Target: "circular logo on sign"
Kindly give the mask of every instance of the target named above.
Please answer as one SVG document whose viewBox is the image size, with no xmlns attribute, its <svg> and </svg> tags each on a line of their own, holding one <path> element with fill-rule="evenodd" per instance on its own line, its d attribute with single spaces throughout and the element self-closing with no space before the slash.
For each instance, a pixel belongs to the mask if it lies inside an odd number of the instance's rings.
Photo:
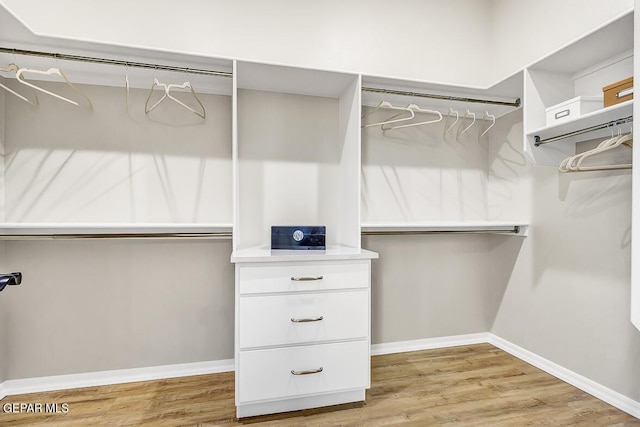
<svg viewBox="0 0 640 427">
<path fill-rule="evenodd" d="M 303 239 L 304 235 L 304 233 L 300 230 L 295 230 L 293 234 L 293 239 L 298 242 L 299 242 Z"/>
</svg>

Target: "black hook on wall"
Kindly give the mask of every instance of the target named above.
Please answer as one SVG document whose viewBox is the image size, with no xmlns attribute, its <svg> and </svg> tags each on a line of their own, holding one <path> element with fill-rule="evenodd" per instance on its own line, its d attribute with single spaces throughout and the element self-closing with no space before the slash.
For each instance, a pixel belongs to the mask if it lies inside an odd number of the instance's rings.
<svg viewBox="0 0 640 427">
<path fill-rule="evenodd" d="M 7 285 L 12 286 L 20 285 L 22 281 L 22 272 L 13 272 L 15 273 L 0 274 L 0 291 L 2 291 Z"/>
</svg>

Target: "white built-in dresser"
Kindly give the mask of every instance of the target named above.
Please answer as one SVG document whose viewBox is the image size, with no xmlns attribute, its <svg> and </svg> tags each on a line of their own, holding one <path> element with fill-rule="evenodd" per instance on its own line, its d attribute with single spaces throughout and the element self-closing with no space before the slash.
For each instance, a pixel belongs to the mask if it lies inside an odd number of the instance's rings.
<svg viewBox="0 0 640 427">
<path fill-rule="evenodd" d="M 370 305 L 371 261 L 379 255 L 360 248 L 360 76 L 356 75 L 243 62 L 235 62 L 234 98 L 234 250 L 230 260 L 235 263 L 235 347 L 237 416 L 242 417 L 364 400 L 370 384 Z M 275 225 L 326 225 L 326 251 L 270 251 L 270 227 Z"/>
</svg>

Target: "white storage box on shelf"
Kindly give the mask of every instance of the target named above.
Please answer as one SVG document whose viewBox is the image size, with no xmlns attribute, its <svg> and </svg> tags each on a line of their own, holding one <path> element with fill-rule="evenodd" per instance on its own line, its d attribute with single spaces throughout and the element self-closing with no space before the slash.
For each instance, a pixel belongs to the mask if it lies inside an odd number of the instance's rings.
<svg viewBox="0 0 640 427">
<path fill-rule="evenodd" d="M 548 126 L 560 122 L 576 118 L 584 114 L 599 110 L 599 109 L 603 108 L 603 97 L 593 96 L 578 96 L 576 97 L 552 106 L 545 109 L 546 113 L 546 123 Z"/>
</svg>

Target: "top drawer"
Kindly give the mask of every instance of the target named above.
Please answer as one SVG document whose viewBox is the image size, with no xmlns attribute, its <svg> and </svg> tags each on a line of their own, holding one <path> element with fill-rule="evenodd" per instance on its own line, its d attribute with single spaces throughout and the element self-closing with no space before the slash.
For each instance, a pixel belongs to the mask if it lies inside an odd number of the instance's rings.
<svg viewBox="0 0 640 427">
<path fill-rule="evenodd" d="M 370 260 L 359 260 L 355 261 L 334 262 L 284 263 L 268 263 L 236 265 L 236 272 L 241 294 L 269 293 L 274 292 L 289 292 L 342 289 L 368 288 L 370 279 Z"/>
</svg>

